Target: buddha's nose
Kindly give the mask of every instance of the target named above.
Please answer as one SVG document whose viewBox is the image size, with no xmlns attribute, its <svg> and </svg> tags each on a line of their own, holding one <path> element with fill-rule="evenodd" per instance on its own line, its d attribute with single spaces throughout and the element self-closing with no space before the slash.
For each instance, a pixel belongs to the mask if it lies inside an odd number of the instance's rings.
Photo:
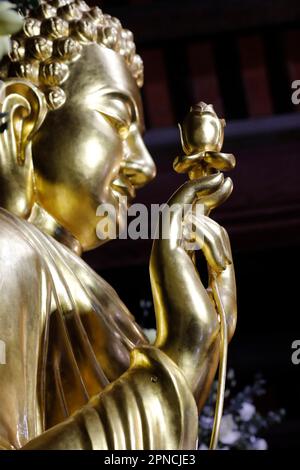
<svg viewBox="0 0 300 470">
<path fill-rule="evenodd" d="M 146 147 L 138 126 L 133 125 L 124 144 L 126 157 L 123 162 L 122 167 L 122 172 L 136 188 L 140 188 L 144 186 L 156 177 L 156 166 L 149 152 Z"/>
</svg>

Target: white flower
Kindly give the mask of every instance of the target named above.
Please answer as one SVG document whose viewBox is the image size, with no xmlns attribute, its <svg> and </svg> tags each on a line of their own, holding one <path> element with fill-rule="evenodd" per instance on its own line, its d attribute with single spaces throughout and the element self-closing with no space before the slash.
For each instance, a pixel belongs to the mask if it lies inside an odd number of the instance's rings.
<svg viewBox="0 0 300 470">
<path fill-rule="evenodd" d="M 19 13 L 14 10 L 15 6 L 11 3 L 7 1 L 0 1 L 0 61 L 3 56 L 9 52 L 10 48 L 10 42 L 9 35 L 17 32 L 21 28 L 23 21 L 23 19 Z"/>
<path fill-rule="evenodd" d="M 268 449 L 268 445 L 266 441 L 263 439 L 258 439 L 254 442 L 253 447 L 253 449 L 256 450 L 263 451 Z"/>
<path fill-rule="evenodd" d="M 220 435 L 219 439 L 222 444 L 232 445 L 233 444 L 241 437 L 241 433 L 237 430 L 237 426 L 233 419 L 232 415 L 230 414 L 223 416 L 222 419 L 220 429 Z"/>
<path fill-rule="evenodd" d="M 7 54 L 10 50 L 10 41 L 9 36 L 0 36 L 0 60 L 1 60 L 3 56 Z"/>
<path fill-rule="evenodd" d="M 242 405 L 241 409 L 239 411 L 240 416 L 242 420 L 246 422 L 251 420 L 256 411 L 256 409 L 254 405 L 248 402 L 244 402 Z"/>
<path fill-rule="evenodd" d="M 212 429 L 213 425 L 213 417 L 207 416 L 203 416 L 203 414 L 200 418 L 200 422 L 201 428 L 206 429 Z"/>
<path fill-rule="evenodd" d="M 206 444 L 202 443 L 199 448 L 199 450 L 208 450 L 208 448 Z"/>
<path fill-rule="evenodd" d="M 156 338 L 156 333 L 157 335 L 156 329 L 145 329 L 143 330 L 151 345 L 152 344 L 155 342 Z"/>
</svg>

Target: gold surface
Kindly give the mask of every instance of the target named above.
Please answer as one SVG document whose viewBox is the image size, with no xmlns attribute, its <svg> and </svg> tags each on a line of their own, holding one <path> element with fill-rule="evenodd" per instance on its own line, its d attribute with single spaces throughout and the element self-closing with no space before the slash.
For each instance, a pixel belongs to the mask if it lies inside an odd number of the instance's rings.
<svg viewBox="0 0 300 470">
<path fill-rule="evenodd" d="M 54 90 L 57 68 L 48 68 L 47 83 L 36 76 L 15 77 L 8 74 L 1 91 L 1 111 L 9 114 L 10 127 L 0 137 L 0 257 L 1 283 L 0 324 L 1 340 L 6 342 L 7 363 L 0 366 L 0 448 L 8 449 L 196 449 L 198 413 L 205 401 L 217 369 L 220 345 L 220 325 L 212 287 L 215 280 L 226 316 L 229 340 L 233 336 L 236 320 L 236 298 L 234 272 L 228 236 L 223 228 L 207 217 L 205 223 L 194 216 L 195 238 L 205 242 L 202 248 L 211 275 L 208 289 L 203 285 L 190 252 L 184 249 L 181 228 L 184 222 L 180 210 L 172 214 L 169 237 L 154 242 L 150 263 L 150 270 L 158 332 L 155 344 L 150 346 L 140 329 L 113 289 L 81 260 L 80 253 L 103 244 L 96 235 L 98 204 L 111 203 L 117 208 L 120 195 L 126 194 L 132 200 L 136 191 L 155 177 L 155 165 L 143 142 L 142 133 L 144 128 L 138 76 L 130 61 L 119 47 L 112 48 L 103 43 L 103 26 L 88 11 L 85 3 L 79 1 L 72 10 L 62 6 L 57 10 L 45 2 L 37 13 L 38 19 L 34 22 L 25 21 L 26 39 L 38 33 L 38 21 L 45 21 L 42 32 L 46 40 L 64 30 L 64 24 L 59 28 L 48 20 L 50 15 L 69 18 L 79 8 L 97 28 L 99 42 L 92 36 L 88 39 L 86 25 L 80 23 L 74 34 L 75 42 L 83 47 L 75 60 L 65 57 L 59 62 L 68 66 L 68 74 Z M 193 125 L 195 116 L 199 120 L 199 110 L 193 112 L 181 130 L 186 155 L 176 160 L 175 169 L 189 173 L 190 180 L 170 198 L 169 204 L 202 203 L 207 215 L 230 195 L 233 183 L 214 170 L 231 169 L 234 158 L 221 153 L 222 126 L 215 116 L 201 108 L 202 118 Z M 45 71 L 43 54 L 32 59 L 25 71 L 39 66 L 41 71 Z M 16 52 L 31 51 L 32 41 L 22 38 Z M 124 222 L 121 211 L 117 220 L 121 229 Z M 216 124 L 216 134 L 211 132 L 211 124 Z M 55 1 L 50 4 L 58 6 L 64 2 Z"/>
</svg>

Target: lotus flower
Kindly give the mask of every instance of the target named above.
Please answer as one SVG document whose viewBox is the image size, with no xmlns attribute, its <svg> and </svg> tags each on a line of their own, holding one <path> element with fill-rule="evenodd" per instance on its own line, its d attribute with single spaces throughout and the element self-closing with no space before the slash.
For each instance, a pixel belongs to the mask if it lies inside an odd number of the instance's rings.
<svg viewBox="0 0 300 470">
<path fill-rule="evenodd" d="M 9 36 L 17 32 L 22 27 L 23 19 L 19 13 L 15 9 L 15 5 L 7 1 L 0 1 L 0 61 L 3 56 L 9 52 L 10 48 L 10 40 Z"/>
</svg>

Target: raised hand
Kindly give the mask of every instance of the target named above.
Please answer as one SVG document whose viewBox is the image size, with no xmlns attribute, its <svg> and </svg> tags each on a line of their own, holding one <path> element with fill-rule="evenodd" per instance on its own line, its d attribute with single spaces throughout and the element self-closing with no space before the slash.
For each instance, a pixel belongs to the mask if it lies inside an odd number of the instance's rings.
<svg viewBox="0 0 300 470">
<path fill-rule="evenodd" d="M 217 283 L 218 290 L 225 310 L 230 339 L 234 332 L 236 321 L 236 286 L 229 239 L 225 230 L 208 217 L 211 211 L 226 201 L 232 190 L 232 183 L 229 178 L 225 179 L 219 171 L 234 168 L 235 160 L 233 155 L 220 153 L 223 141 L 223 130 L 225 123 L 219 120 L 211 107 L 202 104 L 192 109 L 181 130 L 183 148 L 186 155 L 177 158 L 173 164 L 176 171 L 188 173 L 190 178 L 171 198 L 168 203 L 171 209 L 169 236 L 154 242 L 150 265 L 151 282 L 156 310 L 158 334 L 155 344 L 172 358 L 183 371 L 200 406 L 204 403 L 217 368 L 220 339 L 220 326 L 217 308 L 212 290 L 213 281 Z M 205 287 L 196 268 L 193 251 L 201 248 L 206 259 L 209 275 L 209 287 Z M 190 208 L 187 213 L 183 210 L 187 204 Z"/>
</svg>

